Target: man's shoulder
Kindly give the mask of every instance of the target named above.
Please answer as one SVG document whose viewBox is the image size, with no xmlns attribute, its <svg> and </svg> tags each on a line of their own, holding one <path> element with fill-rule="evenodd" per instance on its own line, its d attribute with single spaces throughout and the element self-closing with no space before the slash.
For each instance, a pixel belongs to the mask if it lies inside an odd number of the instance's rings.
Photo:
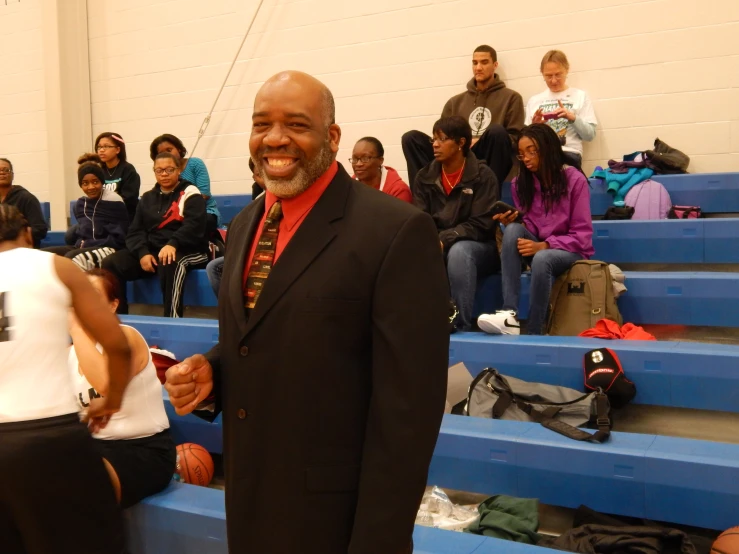
<svg viewBox="0 0 739 554">
<path fill-rule="evenodd" d="M 348 204 L 346 217 L 350 225 L 354 222 L 363 221 L 362 225 L 372 225 L 378 230 L 396 228 L 403 225 L 406 221 L 423 213 L 410 203 L 404 201 L 354 180 L 352 184 L 351 196 L 354 200 Z M 403 182 L 402 186 L 406 186 Z"/>
</svg>

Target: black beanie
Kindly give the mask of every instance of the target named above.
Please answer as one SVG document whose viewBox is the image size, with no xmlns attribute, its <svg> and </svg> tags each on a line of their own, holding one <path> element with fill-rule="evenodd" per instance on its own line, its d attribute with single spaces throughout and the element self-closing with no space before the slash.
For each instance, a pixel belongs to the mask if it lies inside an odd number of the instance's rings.
<svg viewBox="0 0 739 554">
<path fill-rule="evenodd" d="M 81 185 L 82 180 L 86 175 L 93 174 L 100 180 L 101 184 L 105 184 L 105 176 L 101 166 L 93 162 L 88 162 L 82 164 L 78 169 L 78 185 L 82 186 Z"/>
</svg>

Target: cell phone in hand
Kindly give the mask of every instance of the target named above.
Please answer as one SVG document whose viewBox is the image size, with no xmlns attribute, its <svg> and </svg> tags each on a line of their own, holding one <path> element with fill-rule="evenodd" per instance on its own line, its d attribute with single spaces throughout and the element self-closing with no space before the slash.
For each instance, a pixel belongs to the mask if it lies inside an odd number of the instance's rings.
<svg viewBox="0 0 739 554">
<path fill-rule="evenodd" d="M 503 214 L 509 212 L 507 211 L 513 212 L 517 211 L 515 207 L 508 204 L 502 201 L 496 201 L 492 207 L 492 211 L 493 215 Z"/>
<path fill-rule="evenodd" d="M 542 115 L 542 116 L 545 121 L 556 119 L 560 118 L 559 117 L 555 112 L 551 112 L 547 113 Z"/>
</svg>

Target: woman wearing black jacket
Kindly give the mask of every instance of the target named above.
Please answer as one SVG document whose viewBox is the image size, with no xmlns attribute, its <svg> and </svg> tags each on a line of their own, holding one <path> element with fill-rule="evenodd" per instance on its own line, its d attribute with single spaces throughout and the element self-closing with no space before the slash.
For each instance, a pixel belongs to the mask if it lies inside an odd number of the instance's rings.
<svg viewBox="0 0 739 554">
<path fill-rule="evenodd" d="M 7 158 L 0 158 L 0 204 L 7 204 L 16 207 L 20 212 L 28 223 L 32 230 L 33 244 L 34 248 L 39 248 L 41 240 L 46 237 L 48 230 L 48 226 L 39 201 L 31 192 L 20 186 L 13 185 L 14 175 L 12 163 Z"/>
<path fill-rule="evenodd" d="M 103 132 L 95 139 L 95 150 L 103 163 L 105 189 L 116 193 L 123 198 L 129 215 L 129 221 L 133 220 L 139 198 L 140 186 L 140 177 L 133 165 L 127 161 L 126 145 L 122 137 L 114 132 Z"/>
<path fill-rule="evenodd" d="M 117 193 L 104 189 L 104 176 L 99 157 L 94 154 L 85 154 L 78 159 L 78 183 L 84 195 L 75 202 L 73 210 L 77 223 L 68 230 L 65 238 L 68 246 L 47 247 L 45 250 L 71 259 L 84 270 L 100 267 L 102 260 L 119 250 L 125 248 L 125 239 L 129 224 L 128 214 L 123 200 Z"/>
<path fill-rule="evenodd" d="M 160 153 L 155 160 L 154 167 L 157 183 L 154 188 L 142 195 L 126 240 L 127 250 L 117 252 L 104 260 L 103 268 L 112 272 L 121 282 L 123 293 L 118 313 L 127 313 L 128 308 L 125 299 L 125 282 L 143 278 L 155 273 L 159 276 L 163 297 L 164 317 L 183 317 L 182 295 L 186 271 L 205 267 L 208 260 L 208 242 L 205 234 L 206 222 L 206 212 L 205 201 L 200 192 L 192 183 L 181 180 L 178 160 L 171 153 Z"/>
<path fill-rule="evenodd" d="M 465 331 L 473 330 L 473 311 L 477 281 L 499 270 L 500 262 L 495 242 L 495 223 L 492 219 L 492 205 L 498 200 L 500 187 L 495 174 L 485 163 L 477 159 L 470 149 L 471 131 L 468 121 L 458 115 L 438 120 L 434 125 L 432 142 L 435 160 L 416 174 L 413 188 L 414 204 L 432 216 L 439 232 L 440 245 L 447 259 L 447 268 L 452 297 L 459 309 L 458 328 Z"/>
</svg>

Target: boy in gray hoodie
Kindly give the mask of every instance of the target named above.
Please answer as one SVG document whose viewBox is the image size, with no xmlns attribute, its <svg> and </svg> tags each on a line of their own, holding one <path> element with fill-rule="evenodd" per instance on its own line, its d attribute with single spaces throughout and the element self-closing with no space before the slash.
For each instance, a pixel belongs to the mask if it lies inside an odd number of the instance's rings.
<svg viewBox="0 0 739 554">
<path fill-rule="evenodd" d="M 525 110 L 522 98 L 520 94 L 508 88 L 495 72 L 498 66 L 496 50 L 487 45 L 481 45 L 473 52 L 473 78 L 468 82 L 466 91 L 449 99 L 442 112 L 442 117 L 457 115 L 467 119 L 472 129 L 472 151 L 478 159 L 485 161 L 494 172 L 500 183 L 505 181 L 513 165 L 513 142 L 524 125 Z M 402 147 L 407 163 L 411 187 L 413 191 L 415 178 L 418 171 L 433 161 L 433 151 L 429 136 L 420 131 L 409 131 L 402 136 Z"/>
</svg>

